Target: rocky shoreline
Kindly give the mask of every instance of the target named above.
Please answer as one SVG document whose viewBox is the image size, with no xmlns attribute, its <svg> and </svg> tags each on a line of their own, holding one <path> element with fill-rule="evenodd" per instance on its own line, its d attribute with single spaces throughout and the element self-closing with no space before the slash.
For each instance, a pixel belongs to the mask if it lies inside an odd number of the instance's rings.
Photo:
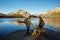
<svg viewBox="0 0 60 40">
<path fill-rule="evenodd" d="M 33 37 L 30 35 L 29 35 L 25 37 L 23 36 L 26 35 L 26 30 L 17 30 L 5 36 L 0 37 L 0 40 L 33 40 Z M 46 30 L 46 31 L 42 33 L 42 37 L 41 40 L 60 40 L 60 35 L 55 32 L 51 30 L 47 29 L 43 29 L 45 30 Z M 29 32 L 32 33 L 32 30 Z"/>
</svg>

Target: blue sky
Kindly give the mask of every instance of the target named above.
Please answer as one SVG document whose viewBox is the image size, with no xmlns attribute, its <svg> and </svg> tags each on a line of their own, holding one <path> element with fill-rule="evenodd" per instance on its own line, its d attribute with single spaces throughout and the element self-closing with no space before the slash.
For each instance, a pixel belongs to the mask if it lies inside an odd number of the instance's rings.
<svg viewBox="0 0 60 40">
<path fill-rule="evenodd" d="M 0 0 L 0 13 L 8 14 L 6 13 L 12 12 L 18 10 L 25 10 L 29 12 L 30 14 L 39 13 L 52 9 L 57 6 L 60 5 L 60 0 Z"/>
</svg>

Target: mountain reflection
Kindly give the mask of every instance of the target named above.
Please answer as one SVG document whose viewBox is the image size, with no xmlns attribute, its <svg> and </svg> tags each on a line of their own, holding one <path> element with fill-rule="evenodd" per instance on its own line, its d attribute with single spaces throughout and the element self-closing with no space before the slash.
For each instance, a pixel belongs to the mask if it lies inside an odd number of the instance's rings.
<svg viewBox="0 0 60 40">
<path fill-rule="evenodd" d="M 12 20 L 8 21 L 14 24 L 19 25 L 24 23 L 24 21 L 14 20 Z"/>
<path fill-rule="evenodd" d="M 60 19 L 44 19 L 44 21 L 50 25 L 54 26 L 52 27 L 60 28 Z"/>
<path fill-rule="evenodd" d="M 60 28 L 60 19 L 44 19 L 44 22 L 56 28 Z M 20 20 L 10 20 L 9 22 L 13 23 L 17 25 L 25 24 L 24 23 L 24 21 Z M 33 20 L 32 22 L 34 22 Z M 38 19 L 37 18 L 37 20 L 38 20 Z M 36 22 L 36 21 L 35 20 L 35 22 Z"/>
</svg>

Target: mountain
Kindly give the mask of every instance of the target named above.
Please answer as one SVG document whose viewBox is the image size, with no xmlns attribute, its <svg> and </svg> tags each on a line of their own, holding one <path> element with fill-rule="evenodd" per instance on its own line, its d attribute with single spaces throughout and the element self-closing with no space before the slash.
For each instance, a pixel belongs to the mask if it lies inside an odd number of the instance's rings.
<svg viewBox="0 0 60 40">
<path fill-rule="evenodd" d="M 3 15 L 4 14 L 0 13 L 0 17 L 3 17 Z"/>
<path fill-rule="evenodd" d="M 58 6 L 54 8 L 45 12 L 38 14 L 40 13 L 34 14 L 32 15 L 27 12 L 28 11 L 23 10 L 19 10 L 6 14 L 4 14 L 0 13 L 0 17 L 9 17 L 7 18 L 12 17 L 29 17 L 29 16 L 33 17 L 40 16 L 46 18 L 60 18 L 60 6 Z"/>
<path fill-rule="evenodd" d="M 6 14 L 0 13 L 0 18 L 5 17 L 6 17 Z"/>
<path fill-rule="evenodd" d="M 14 12 L 13 12 L 6 14 L 10 17 L 29 17 L 30 15 L 27 11 L 23 10 L 18 10 Z"/>
<path fill-rule="evenodd" d="M 32 17 L 36 17 L 36 16 L 29 14 L 27 11 L 23 10 L 16 10 L 18 11 L 11 12 L 7 14 L 4 14 L 0 13 L 0 17 L 3 18 L 1 17 L 10 18 L 22 18 L 31 16 Z"/>
<path fill-rule="evenodd" d="M 58 6 L 54 8 L 45 12 L 41 13 L 35 16 L 40 16 L 46 18 L 60 18 L 60 6 Z"/>
<path fill-rule="evenodd" d="M 46 12 L 44 16 L 43 14 L 44 17 L 53 18 L 60 18 L 60 6 L 57 6 L 57 7 L 53 9 Z"/>
</svg>

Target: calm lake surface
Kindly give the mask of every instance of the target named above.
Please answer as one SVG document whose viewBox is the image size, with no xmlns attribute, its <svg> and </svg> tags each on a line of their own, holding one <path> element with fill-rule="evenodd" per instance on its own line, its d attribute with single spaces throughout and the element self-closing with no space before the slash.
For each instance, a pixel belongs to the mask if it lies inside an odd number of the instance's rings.
<svg viewBox="0 0 60 40">
<path fill-rule="evenodd" d="M 25 19 L 23 18 L 0 18 L 0 35 L 4 35 L 8 34 L 17 30 L 26 30 L 26 25 L 23 23 L 16 22 L 16 20 L 24 21 L 23 20 Z M 45 23 L 44 28 L 46 28 L 54 31 L 59 33 L 60 35 L 60 19 L 47 19 L 43 18 L 43 19 Z M 31 18 L 31 21 L 33 25 L 38 25 L 39 24 L 38 19 L 39 18 Z M 33 30 L 33 26 L 31 24 L 30 30 Z"/>
</svg>

